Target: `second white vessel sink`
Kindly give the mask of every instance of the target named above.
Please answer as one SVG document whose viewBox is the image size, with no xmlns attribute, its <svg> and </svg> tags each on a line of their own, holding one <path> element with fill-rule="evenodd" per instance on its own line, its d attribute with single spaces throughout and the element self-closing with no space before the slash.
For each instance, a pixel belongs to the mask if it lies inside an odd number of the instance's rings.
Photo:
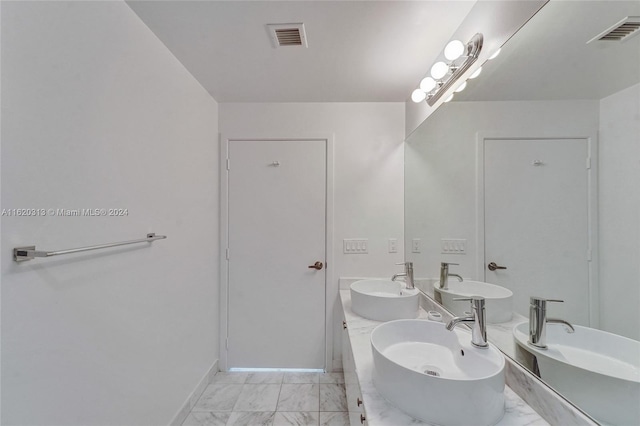
<svg viewBox="0 0 640 426">
<path fill-rule="evenodd" d="M 509 289 L 496 285 L 483 282 L 466 280 L 461 282 L 451 278 L 448 283 L 448 289 L 443 289 L 439 288 L 439 282 L 434 283 L 434 294 L 440 296 L 442 305 L 456 316 L 462 316 L 468 309 L 468 302 L 458 301 L 454 301 L 455 298 L 461 298 L 473 296 L 481 296 L 485 298 L 486 319 L 488 323 L 492 324 L 506 322 L 512 320 L 513 304 L 513 293 Z"/>
<path fill-rule="evenodd" d="M 501 353 L 491 345 L 486 350 L 471 346 L 471 333 L 457 328 L 449 332 L 443 323 L 415 319 L 393 321 L 382 324 L 374 329 L 371 335 L 371 343 L 374 362 L 373 381 L 379 393 L 398 408 L 414 418 L 433 424 L 446 425 L 493 425 L 501 419 L 504 413 L 504 374 L 505 360 Z"/>
<path fill-rule="evenodd" d="M 419 311 L 419 290 L 415 289 L 407 290 L 404 282 L 387 280 L 361 280 L 351 284 L 350 288 L 351 298 L 351 308 L 353 312 L 365 318 L 378 321 L 388 321 L 398 319 L 408 319 L 417 318 Z"/>
</svg>

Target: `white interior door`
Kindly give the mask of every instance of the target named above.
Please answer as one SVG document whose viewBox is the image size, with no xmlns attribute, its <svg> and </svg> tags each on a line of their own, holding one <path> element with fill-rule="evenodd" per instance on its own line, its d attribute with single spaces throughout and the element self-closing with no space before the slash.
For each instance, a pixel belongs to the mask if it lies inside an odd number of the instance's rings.
<svg viewBox="0 0 640 426">
<path fill-rule="evenodd" d="M 327 141 L 230 140 L 229 144 L 228 199 L 228 343 L 227 362 L 228 368 L 284 368 L 323 369 L 325 365 L 325 298 Z M 316 262 L 322 262 L 322 269 L 308 268 Z"/>
<path fill-rule="evenodd" d="M 506 287 L 514 291 L 514 310 L 528 317 L 529 296 L 536 296 L 553 299 L 563 299 L 564 303 L 547 305 L 549 316 L 558 317 L 578 324 L 589 325 L 589 213 L 588 144 L 586 139 L 532 140 L 500 140 L 484 139 L 484 185 L 485 281 Z M 491 261 L 508 269 L 491 271 L 487 266 Z"/>
</svg>

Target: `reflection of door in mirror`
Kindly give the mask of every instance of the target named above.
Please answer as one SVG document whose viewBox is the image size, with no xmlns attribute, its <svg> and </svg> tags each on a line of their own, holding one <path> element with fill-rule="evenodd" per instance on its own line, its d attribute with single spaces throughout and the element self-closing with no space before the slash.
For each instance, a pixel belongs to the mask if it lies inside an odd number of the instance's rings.
<svg viewBox="0 0 640 426">
<path fill-rule="evenodd" d="M 477 212 L 484 217 L 484 243 L 480 241 L 480 247 L 484 246 L 484 281 L 500 285 L 514 292 L 514 311 L 528 317 L 530 296 L 566 300 L 564 304 L 555 305 L 549 314 L 582 325 L 590 325 L 590 291 L 589 186 L 590 168 L 587 163 L 589 144 L 587 139 L 485 139 L 480 142 L 483 153 L 483 166 L 478 171 L 484 171 L 484 186 L 479 188 L 480 203 L 485 207 Z M 508 268 L 491 270 L 485 266 L 492 261 Z"/>
</svg>

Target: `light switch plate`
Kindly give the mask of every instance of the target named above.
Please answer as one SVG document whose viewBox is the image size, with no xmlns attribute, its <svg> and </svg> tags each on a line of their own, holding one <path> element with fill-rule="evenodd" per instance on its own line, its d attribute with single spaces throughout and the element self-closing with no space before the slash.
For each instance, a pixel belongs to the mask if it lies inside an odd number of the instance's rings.
<svg viewBox="0 0 640 426">
<path fill-rule="evenodd" d="M 397 253 L 397 246 L 398 240 L 393 238 L 390 238 L 388 241 L 388 252 L 391 253 Z"/>
<path fill-rule="evenodd" d="M 421 251 L 421 239 L 413 239 L 412 242 L 412 253 L 420 253 Z"/>
<path fill-rule="evenodd" d="M 368 254 L 368 239 L 343 239 L 343 254 Z"/>
<path fill-rule="evenodd" d="M 466 239 L 441 239 L 441 254 L 466 254 Z"/>
</svg>

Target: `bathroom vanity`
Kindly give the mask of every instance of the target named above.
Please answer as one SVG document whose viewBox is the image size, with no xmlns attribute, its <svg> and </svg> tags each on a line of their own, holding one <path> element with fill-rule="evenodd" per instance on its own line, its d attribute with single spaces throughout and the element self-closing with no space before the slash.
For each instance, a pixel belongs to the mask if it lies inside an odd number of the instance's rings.
<svg viewBox="0 0 640 426">
<path fill-rule="evenodd" d="M 384 399 L 375 388 L 372 377 L 374 367 L 370 339 L 371 333 L 381 322 L 366 319 L 355 314 L 351 309 L 351 296 L 348 288 L 341 287 L 340 296 L 344 315 L 342 334 L 342 358 L 350 422 L 352 426 L 358 425 L 381 426 L 397 426 L 421 424 L 427 424 L 409 416 Z M 505 385 L 505 413 L 498 425 L 544 425 L 548 423 L 515 393 L 509 387 Z M 427 312 L 420 307 L 419 318 L 427 320 Z"/>
</svg>

